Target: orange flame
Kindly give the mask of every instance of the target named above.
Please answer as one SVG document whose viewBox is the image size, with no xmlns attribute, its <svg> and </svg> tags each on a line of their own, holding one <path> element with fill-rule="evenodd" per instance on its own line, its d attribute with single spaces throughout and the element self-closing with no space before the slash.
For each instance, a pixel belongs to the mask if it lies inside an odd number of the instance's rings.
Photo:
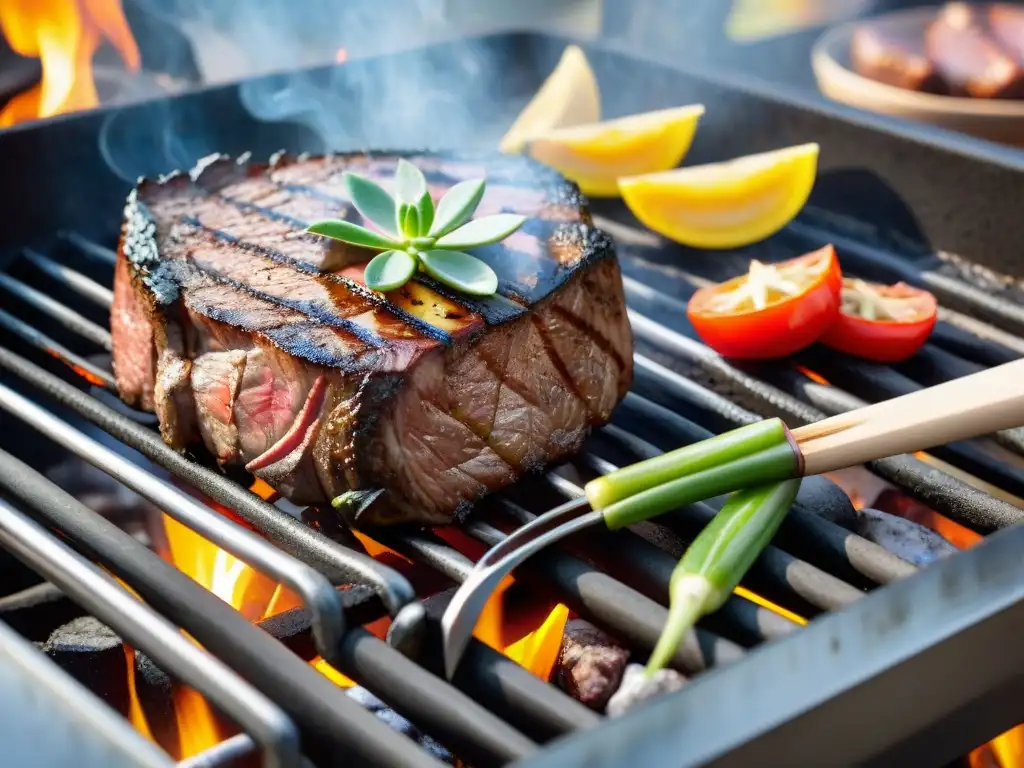
<svg viewBox="0 0 1024 768">
<path fill-rule="evenodd" d="M 99 104 L 92 66 L 93 56 L 103 41 L 111 43 L 131 72 L 139 71 L 141 63 L 140 53 L 124 15 L 120 0 L 0 0 L 0 29 L 15 52 L 26 57 L 39 58 L 42 68 L 42 80 L 39 85 L 15 97 L 0 113 L 0 127 L 6 127 L 25 120 L 50 117 L 61 113 L 91 108 Z"/>
<path fill-rule="evenodd" d="M 348 53 L 346 48 L 343 47 L 338 49 L 335 55 L 335 62 L 339 64 L 344 63 L 348 60 Z"/>
</svg>

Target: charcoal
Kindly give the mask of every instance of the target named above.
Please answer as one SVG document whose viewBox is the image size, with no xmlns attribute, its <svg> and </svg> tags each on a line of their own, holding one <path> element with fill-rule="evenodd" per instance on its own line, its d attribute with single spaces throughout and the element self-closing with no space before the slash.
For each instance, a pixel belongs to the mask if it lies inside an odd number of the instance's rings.
<svg viewBox="0 0 1024 768">
<path fill-rule="evenodd" d="M 395 730 L 416 742 L 426 751 L 438 760 L 450 764 L 454 763 L 453 757 L 448 750 L 429 736 L 421 732 L 409 721 L 397 712 L 390 708 L 370 691 L 360 686 L 354 686 L 346 692 L 348 696 Z"/>
<path fill-rule="evenodd" d="M 939 534 L 924 526 L 898 516 L 875 509 L 865 508 L 860 511 L 858 521 L 858 533 L 864 538 L 881 546 L 893 554 L 920 567 L 929 565 L 940 559 L 958 551 L 956 547 Z"/>
<path fill-rule="evenodd" d="M 42 642 L 48 638 L 55 628 L 81 616 L 85 613 L 77 604 L 70 600 L 53 585 L 46 581 L 31 587 L 3 596 L 0 600 L 0 620 L 31 641 Z"/>
<path fill-rule="evenodd" d="M 569 695 L 596 711 L 603 711 L 613 693 L 619 688 L 629 655 L 628 650 L 620 646 L 606 633 L 582 619 L 568 621 L 565 627 L 561 651 L 554 672 L 553 681 Z"/>
<path fill-rule="evenodd" d="M 126 662 L 120 638 L 108 627 L 93 617 L 79 617 L 57 628 L 41 646 L 41 650 L 53 659 L 59 666 L 92 691 L 117 711 L 124 713 L 128 711 L 128 691 L 126 677 Z"/>
<path fill-rule="evenodd" d="M 620 715 L 642 702 L 652 698 L 678 690 L 685 684 L 686 680 L 680 673 L 670 669 L 661 669 L 650 678 L 646 676 L 643 665 L 629 664 L 625 669 L 620 687 L 608 701 L 606 710 L 608 715 L 613 716 Z"/>
</svg>

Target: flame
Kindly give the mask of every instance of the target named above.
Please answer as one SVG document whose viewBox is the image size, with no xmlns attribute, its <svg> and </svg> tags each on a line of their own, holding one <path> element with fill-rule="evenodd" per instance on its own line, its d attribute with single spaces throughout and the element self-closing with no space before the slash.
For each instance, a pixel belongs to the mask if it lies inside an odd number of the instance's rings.
<svg viewBox="0 0 1024 768">
<path fill-rule="evenodd" d="M 135 681 L 135 651 L 130 645 L 123 644 L 126 659 L 127 671 L 127 684 L 129 695 L 129 706 L 128 719 L 142 735 L 151 741 L 155 741 L 137 693 Z"/>
<path fill-rule="evenodd" d="M 338 49 L 335 55 L 335 62 L 339 64 L 344 63 L 348 60 L 348 53 L 346 48 L 343 47 Z"/>
<path fill-rule="evenodd" d="M 111 43 L 131 72 L 139 71 L 141 63 L 140 53 L 124 15 L 120 0 L 0 0 L 0 29 L 15 52 L 26 57 L 39 58 L 42 68 L 41 84 L 13 98 L 0 114 L 0 128 L 22 121 L 50 117 L 61 113 L 91 108 L 99 104 L 92 68 L 92 57 L 103 41 Z"/>
</svg>

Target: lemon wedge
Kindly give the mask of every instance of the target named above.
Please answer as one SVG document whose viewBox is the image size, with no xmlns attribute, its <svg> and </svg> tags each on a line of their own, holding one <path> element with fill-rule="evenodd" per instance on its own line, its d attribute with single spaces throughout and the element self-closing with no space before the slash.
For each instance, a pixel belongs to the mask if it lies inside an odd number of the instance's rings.
<svg viewBox="0 0 1024 768">
<path fill-rule="evenodd" d="M 767 152 L 745 156 L 725 162 L 690 167 L 619 179 L 619 188 L 625 202 L 637 218 L 649 228 L 673 240 L 689 246 L 710 249 L 738 248 L 766 238 L 786 225 L 802 208 L 809 196 L 815 180 L 819 147 L 812 143 Z"/>
<path fill-rule="evenodd" d="M 556 169 L 579 185 L 584 194 L 596 197 L 618 196 L 618 178 L 668 170 L 677 166 L 691 145 L 699 120 L 704 111 L 702 104 L 681 107 L 654 111 L 601 122 L 555 129 L 534 137 L 528 143 L 528 153 L 536 159 Z"/>
<path fill-rule="evenodd" d="M 582 49 L 575 45 L 570 45 L 564 51 L 556 67 L 517 118 L 498 146 L 502 152 L 519 152 L 531 137 L 555 128 L 600 121 L 600 97 L 597 82 Z"/>
</svg>

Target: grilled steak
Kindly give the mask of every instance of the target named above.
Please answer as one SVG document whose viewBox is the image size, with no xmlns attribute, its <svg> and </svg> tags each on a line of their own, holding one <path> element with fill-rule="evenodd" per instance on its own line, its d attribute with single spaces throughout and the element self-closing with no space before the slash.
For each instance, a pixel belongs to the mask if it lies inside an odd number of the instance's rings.
<svg viewBox="0 0 1024 768">
<path fill-rule="evenodd" d="M 955 95 L 983 98 L 1024 98 L 1024 69 L 993 39 L 988 21 L 981 10 L 965 3 L 956 2 L 945 5 L 936 19 L 929 27 L 926 34 L 926 48 L 928 55 Z M 1001 33 L 1009 29 L 1009 22 L 1001 22 L 1000 27 Z"/>
<path fill-rule="evenodd" d="M 361 221 L 345 196 L 341 173 L 349 169 L 389 185 L 398 156 L 393 153 L 274 159 L 268 166 L 211 157 L 191 173 L 141 183 L 129 196 L 116 274 L 112 320 L 115 374 L 124 400 L 157 412 L 165 441 L 180 450 L 201 440 L 221 463 L 241 463 L 297 504 L 321 503 L 351 489 L 385 488 L 375 504 L 360 512 L 361 522 L 449 523 L 482 496 L 579 449 L 591 426 L 604 423 L 632 381 L 632 344 L 619 269 L 610 239 L 594 228 L 578 190 L 552 171 L 520 157 L 467 158 L 422 154 L 407 157 L 425 172 L 435 199 L 460 179 L 487 177 L 487 192 L 475 215 L 506 211 L 530 217 L 522 229 L 500 244 L 473 250 L 499 274 L 499 294 L 484 299 L 463 297 L 422 274 L 402 288 L 384 295 L 367 290 L 361 281 L 368 251 L 304 233 L 307 223 L 332 216 Z"/>
<path fill-rule="evenodd" d="M 926 56 L 923 36 L 894 30 L 884 25 L 869 22 L 859 25 L 852 35 L 850 46 L 850 58 L 854 70 L 865 77 L 894 86 L 916 91 L 942 94 L 947 92 L 948 88 L 934 65 Z"/>
</svg>

